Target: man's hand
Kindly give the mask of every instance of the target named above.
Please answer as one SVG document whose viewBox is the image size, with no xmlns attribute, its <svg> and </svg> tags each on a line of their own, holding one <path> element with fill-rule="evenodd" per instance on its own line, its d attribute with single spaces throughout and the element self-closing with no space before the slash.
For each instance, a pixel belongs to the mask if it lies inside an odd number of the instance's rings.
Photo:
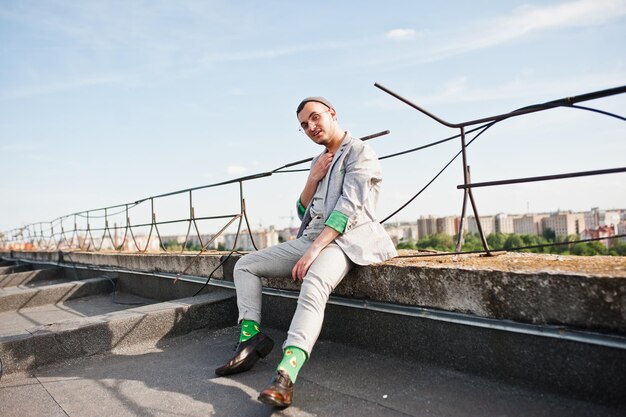
<svg viewBox="0 0 626 417">
<path fill-rule="evenodd" d="M 315 164 L 311 169 L 304 188 L 300 196 L 300 202 L 302 206 L 307 207 L 311 201 L 318 186 L 319 181 L 323 179 L 327 172 L 331 164 L 334 154 L 327 152 L 319 157 Z"/>
<path fill-rule="evenodd" d="M 328 152 L 320 156 L 311 170 L 309 176 L 313 181 L 314 179 L 316 183 L 323 179 L 327 172 L 329 168 L 333 158 L 334 154 L 329 152 Z"/>
<path fill-rule="evenodd" d="M 311 246 L 300 259 L 295 265 L 292 271 L 292 279 L 297 282 L 302 282 L 310 267 L 315 260 L 318 256 L 321 250 L 314 246 Z"/>
<path fill-rule="evenodd" d="M 302 282 L 312 264 L 317 258 L 323 249 L 330 243 L 334 241 L 339 234 L 338 232 L 330 227 L 326 226 L 308 249 L 295 265 L 292 270 L 292 279 L 297 282 Z"/>
</svg>

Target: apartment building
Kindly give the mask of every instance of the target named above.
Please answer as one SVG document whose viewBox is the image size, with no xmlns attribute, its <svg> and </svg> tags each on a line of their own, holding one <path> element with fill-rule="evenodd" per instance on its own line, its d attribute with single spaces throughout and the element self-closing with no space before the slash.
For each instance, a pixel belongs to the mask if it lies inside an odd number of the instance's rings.
<svg viewBox="0 0 626 417">
<path fill-rule="evenodd" d="M 496 232 L 496 216 L 481 216 L 479 217 L 482 230 L 485 236 Z M 468 216 L 467 220 L 467 227 L 466 229 L 468 232 L 478 234 L 479 232 L 475 216 Z"/>
<path fill-rule="evenodd" d="M 557 237 L 565 237 L 576 234 L 581 234 L 585 229 L 585 213 L 558 212 L 552 214 L 548 217 L 542 218 L 542 224 L 543 230 L 548 229 L 548 228 L 554 231 Z"/>
<path fill-rule="evenodd" d="M 458 234 L 459 229 L 460 225 L 460 216 L 448 216 L 444 217 L 437 218 L 436 224 L 438 233 L 442 233 L 450 236 L 454 236 Z"/>
<path fill-rule="evenodd" d="M 384 225 L 385 230 L 388 234 L 395 245 L 401 242 L 416 241 L 418 233 L 417 224 L 404 222 L 403 223 L 385 224 Z"/>
<path fill-rule="evenodd" d="M 543 231 L 542 219 L 548 216 L 547 215 L 539 214 L 528 214 L 513 219 L 513 233 L 519 234 L 534 235 L 541 235 Z"/>
<path fill-rule="evenodd" d="M 421 216 L 417 221 L 417 238 L 421 239 L 429 235 L 437 233 L 437 218 L 433 216 Z"/>
<path fill-rule="evenodd" d="M 585 213 L 585 222 L 586 228 L 591 229 L 596 229 L 603 226 L 611 226 L 616 234 L 617 232 L 618 225 L 621 221 L 621 214 L 619 210 L 601 210 L 596 207 Z"/>
<path fill-rule="evenodd" d="M 515 215 L 511 215 L 503 213 L 495 215 L 495 228 L 496 232 L 501 233 L 509 234 L 514 232 L 514 220 L 520 216 Z"/>
</svg>

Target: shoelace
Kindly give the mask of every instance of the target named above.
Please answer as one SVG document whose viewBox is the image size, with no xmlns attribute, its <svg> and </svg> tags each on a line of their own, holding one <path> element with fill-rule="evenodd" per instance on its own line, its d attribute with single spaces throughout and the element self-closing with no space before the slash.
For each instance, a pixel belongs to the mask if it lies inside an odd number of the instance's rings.
<svg viewBox="0 0 626 417">
<path fill-rule="evenodd" d="M 276 383 L 287 387 L 291 384 L 290 377 L 289 379 L 288 374 L 279 371 L 278 373 L 277 371 L 277 375 L 275 378 Z"/>
</svg>

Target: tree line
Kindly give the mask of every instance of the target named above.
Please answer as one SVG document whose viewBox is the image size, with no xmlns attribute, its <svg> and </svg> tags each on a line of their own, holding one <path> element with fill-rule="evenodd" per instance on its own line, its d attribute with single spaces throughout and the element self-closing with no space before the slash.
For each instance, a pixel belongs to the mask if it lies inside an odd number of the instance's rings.
<svg viewBox="0 0 626 417">
<path fill-rule="evenodd" d="M 513 250 L 517 248 L 559 243 L 559 245 L 534 248 L 521 249 L 520 252 L 541 253 L 587 256 L 597 255 L 626 256 L 626 244 L 618 239 L 612 239 L 612 246 L 608 249 L 602 241 L 570 243 L 581 239 L 579 235 L 572 235 L 565 237 L 557 237 L 552 229 L 546 229 L 542 235 L 513 234 L 501 233 L 491 233 L 486 238 L 490 250 Z M 437 233 L 425 237 L 417 241 L 400 242 L 397 246 L 398 249 L 429 250 L 454 252 L 456 248 L 456 237 L 441 233 Z M 474 233 L 465 233 L 462 251 L 480 251 L 484 249 L 479 235 Z"/>
</svg>

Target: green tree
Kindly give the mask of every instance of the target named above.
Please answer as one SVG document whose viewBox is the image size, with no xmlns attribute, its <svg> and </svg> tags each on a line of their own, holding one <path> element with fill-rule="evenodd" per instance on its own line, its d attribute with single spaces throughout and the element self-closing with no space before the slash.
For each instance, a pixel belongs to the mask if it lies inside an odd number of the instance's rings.
<svg viewBox="0 0 626 417">
<path fill-rule="evenodd" d="M 417 248 L 414 242 L 410 242 L 410 241 L 408 242 L 399 242 L 396 247 L 398 248 L 396 249 L 409 249 L 413 250 L 417 249 Z"/>
<path fill-rule="evenodd" d="M 186 242 L 185 249 L 187 251 L 201 251 L 202 247 L 199 243 Z"/>
<path fill-rule="evenodd" d="M 182 245 L 177 242 L 176 240 L 169 240 L 163 242 L 163 247 L 168 251 L 172 252 L 176 251 L 180 251 L 182 249 Z"/>
<path fill-rule="evenodd" d="M 570 250 L 571 255 L 588 256 L 599 255 L 603 255 L 607 253 L 607 249 L 601 242 L 597 241 L 587 242 L 578 243 L 574 244 Z"/>
<path fill-rule="evenodd" d="M 502 233 L 498 232 L 499 233 L 492 233 L 487 236 L 487 242 L 491 250 L 492 249 L 501 249 L 503 248 L 507 238 L 507 234 Z"/>
<path fill-rule="evenodd" d="M 555 243 L 564 243 L 561 245 L 523 249 L 522 252 L 568 254 L 584 256 L 601 255 L 626 256 L 626 243 L 618 240 L 614 240 L 611 248 L 607 250 L 603 243 L 598 241 L 567 244 L 581 239 L 579 235 L 572 235 L 565 237 L 557 236 L 547 228 L 543 235 L 529 235 L 494 233 L 487 235 L 487 241 L 490 249 L 514 250 L 521 247 L 538 246 Z M 397 249 L 417 249 L 450 252 L 454 251 L 456 246 L 455 237 L 442 234 L 434 234 L 425 237 L 414 243 L 410 241 L 406 242 L 401 242 L 397 245 Z M 479 234 L 465 233 L 462 251 L 480 251 L 484 249 Z"/>
<path fill-rule="evenodd" d="M 545 228 L 542 235 L 547 241 L 551 242 L 555 242 L 556 240 L 556 235 L 554 231 L 550 228 Z"/>
<path fill-rule="evenodd" d="M 410 242 L 402 242 L 403 247 L 417 249 L 422 249 L 442 251 L 454 251 L 455 245 L 454 238 L 442 233 L 427 236 L 415 243 Z"/>
<path fill-rule="evenodd" d="M 538 235 L 529 235 L 525 234 L 520 236 L 523 242 L 523 246 L 535 246 L 547 244 L 551 243 L 545 237 Z M 540 247 L 538 248 L 531 248 L 522 250 L 526 252 L 543 253 L 550 253 L 550 247 Z"/>
<path fill-rule="evenodd" d="M 519 247 L 525 246 L 523 241 L 520 235 L 516 234 L 512 234 L 507 237 L 507 238 L 504 244 L 504 248 L 508 250 Z"/>
<path fill-rule="evenodd" d="M 484 247 L 480 238 L 479 234 L 471 233 L 466 233 L 464 236 L 464 240 L 462 248 L 462 251 L 477 251 L 484 250 Z"/>
<path fill-rule="evenodd" d="M 626 256 L 626 242 L 622 242 L 622 241 L 618 239 L 614 239 L 611 247 L 608 251 L 608 254 L 614 256 Z"/>
</svg>

